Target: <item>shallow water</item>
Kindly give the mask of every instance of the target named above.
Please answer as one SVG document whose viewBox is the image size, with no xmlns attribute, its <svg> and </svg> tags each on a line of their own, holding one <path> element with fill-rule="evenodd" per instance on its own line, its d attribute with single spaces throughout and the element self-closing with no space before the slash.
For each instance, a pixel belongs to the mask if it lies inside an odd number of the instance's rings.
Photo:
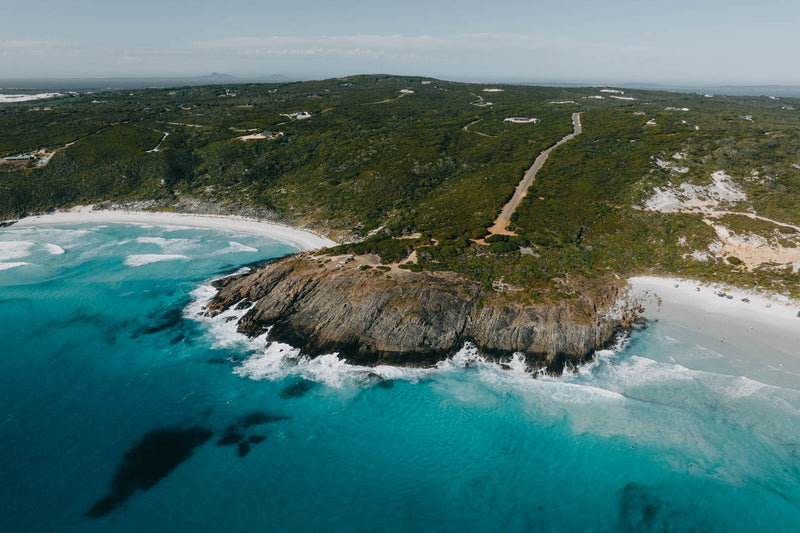
<svg viewBox="0 0 800 533">
<path fill-rule="evenodd" d="M 711 331 L 707 339 L 662 321 L 636 333 L 616 352 L 602 352 L 594 363 L 564 377 L 531 379 L 516 360 L 509 371 L 483 362 L 469 346 L 433 370 L 351 367 L 332 355 L 308 362 L 291 348 L 237 336 L 229 313 L 211 321 L 195 316 L 210 293 L 206 281 L 252 262 L 291 252 L 289 247 L 258 237 L 211 231 L 112 224 L 0 230 L 0 339 L 0 451 L 0 531 L 798 531 L 800 516 L 800 377 L 778 369 L 751 369 L 744 379 L 740 360 L 727 354 Z M 751 379 L 763 370 L 779 387 Z"/>
</svg>

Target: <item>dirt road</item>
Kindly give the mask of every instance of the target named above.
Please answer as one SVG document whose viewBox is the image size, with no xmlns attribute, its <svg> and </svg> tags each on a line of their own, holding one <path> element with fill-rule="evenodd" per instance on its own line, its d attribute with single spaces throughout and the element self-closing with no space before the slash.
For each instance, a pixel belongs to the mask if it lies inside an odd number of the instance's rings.
<svg viewBox="0 0 800 533">
<path fill-rule="evenodd" d="M 580 120 L 581 113 L 573 113 L 572 118 L 574 131 L 561 139 L 555 144 L 541 153 L 535 160 L 533 164 L 526 172 L 517 187 L 514 194 L 511 199 L 503 208 L 494 223 L 489 229 L 488 235 L 515 235 L 515 233 L 506 229 L 510 221 L 511 217 L 527 193 L 528 189 L 535 178 L 536 174 L 543 165 L 552 151 L 561 145 L 571 140 L 583 132 Z"/>
</svg>

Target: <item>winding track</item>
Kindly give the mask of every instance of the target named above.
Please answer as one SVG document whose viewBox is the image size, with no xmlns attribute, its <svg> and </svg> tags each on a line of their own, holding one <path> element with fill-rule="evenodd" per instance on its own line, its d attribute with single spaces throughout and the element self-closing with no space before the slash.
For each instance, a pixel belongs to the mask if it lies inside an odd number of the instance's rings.
<svg viewBox="0 0 800 533">
<path fill-rule="evenodd" d="M 526 195 L 529 188 L 535 178 L 536 174 L 541 168 L 547 159 L 549 155 L 554 149 L 571 140 L 582 133 L 582 126 L 580 120 L 581 113 L 577 112 L 572 114 L 574 132 L 564 137 L 555 144 L 542 152 L 535 160 L 533 164 L 525 173 L 522 180 L 518 185 L 511 199 L 503 208 L 492 226 L 488 230 L 488 236 L 495 235 L 516 235 L 515 233 L 506 229 L 510 222 L 511 217 Z"/>
</svg>

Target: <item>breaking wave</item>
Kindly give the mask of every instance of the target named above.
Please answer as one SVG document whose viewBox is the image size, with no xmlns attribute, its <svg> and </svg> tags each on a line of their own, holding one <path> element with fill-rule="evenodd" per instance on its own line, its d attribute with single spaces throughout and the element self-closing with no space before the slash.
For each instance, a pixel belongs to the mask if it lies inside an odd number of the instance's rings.
<svg viewBox="0 0 800 533">
<path fill-rule="evenodd" d="M 7 270 L 18 267 L 23 266 L 30 264 L 31 263 L 23 262 L 0 262 L 0 271 Z"/>
<path fill-rule="evenodd" d="M 187 256 L 178 254 L 142 254 L 138 255 L 130 255 L 126 257 L 124 264 L 132 267 L 136 267 L 158 262 L 189 259 Z"/>
<path fill-rule="evenodd" d="M 27 241 L 0 241 L 0 261 L 7 261 L 13 259 L 18 259 L 26 257 L 31 254 L 31 249 L 37 245 L 33 242 Z"/>
</svg>

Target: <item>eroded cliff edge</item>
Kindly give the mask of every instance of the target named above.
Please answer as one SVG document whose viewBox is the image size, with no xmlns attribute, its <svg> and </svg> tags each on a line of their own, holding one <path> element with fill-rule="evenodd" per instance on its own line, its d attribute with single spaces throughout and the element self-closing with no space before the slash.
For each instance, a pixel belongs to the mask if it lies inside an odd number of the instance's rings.
<svg viewBox="0 0 800 533">
<path fill-rule="evenodd" d="M 624 284 L 609 283 L 602 288 L 566 301 L 546 304 L 524 304 L 483 289 L 479 284 L 452 272 L 413 272 L 405 270 L 372 268 L 357 261 L 337 267 L 335 262 L 322 260 L 306 253 L 281 259 L 240 275 L 225 278 L 214 282 L 219 291 L 206 307 L 207 314 L 213 316 L 233 306 L 251 309 L 239 320 L 238 331 L 252 337 L 260 335 L 269 329 L 268 339 L 293 345 L 310 357 L 336 352 L 350 363 L 364 365 L 388 364 L 410 366 L 430 366 L 456 352 L 469 340 L 489 359 L 502 361 L 521 351 L 532 370 L 545 369 L 551 373 L 561 373 L 565 365 L 576 365 L 591 359 L 592 352 L 612 344 L 619 332 L 630 327 L 636 316 L 631 310 L 612 310 L 619 299 Z"/>
</svg>

